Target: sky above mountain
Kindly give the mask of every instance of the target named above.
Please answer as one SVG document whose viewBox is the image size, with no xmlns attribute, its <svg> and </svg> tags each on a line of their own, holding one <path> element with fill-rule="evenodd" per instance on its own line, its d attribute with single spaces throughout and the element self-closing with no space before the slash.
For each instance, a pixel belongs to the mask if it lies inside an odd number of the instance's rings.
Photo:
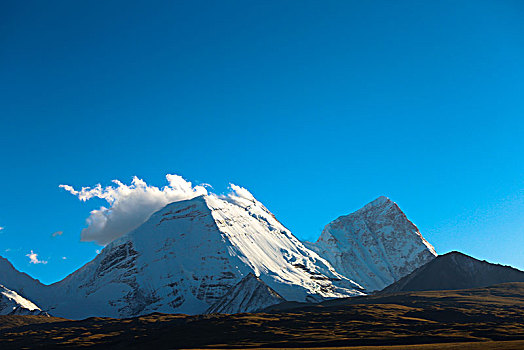
<svg viewBox="0 0 524 350">
<path fill-rule="evenodd" d="M 96 217 L 96 211 L 129 214 L 144 197 L 115 209 L 112 195 L 83 201 L 67 192 L 102 184 L 99 188 L 133 186 L 133 176 L 165 193 L 146 203 L 153 208 L 178 196 L 170 192 L 166 174 L 176 174 L 207 191 L 227 193 L 230 182 L 246 188 L 300 239 L 315 240 L 326 224 L 384 194 L 396 202 L 440 254 L 455 249 L 482 259 L 524 268 L 524 161 L 524 98 L 524 4 L 520 1 L 440 1 L 436 3 L 415 1 L 251 1 L 194 1 L 126 2 L 16 1 L 0 3 L 0 255 L 9 259 L 16 267 L 47 283 L 59 280 L 94 257 L 101 246 L 85 237 L 86 219 Z M 99 232 L 92 225 L 87 238 Z"/>
</svg>

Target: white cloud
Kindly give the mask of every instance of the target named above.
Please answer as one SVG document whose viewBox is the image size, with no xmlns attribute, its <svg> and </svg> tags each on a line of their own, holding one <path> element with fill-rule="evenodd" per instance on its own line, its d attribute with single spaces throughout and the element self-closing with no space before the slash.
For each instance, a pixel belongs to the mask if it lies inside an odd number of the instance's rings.
<svg viewBox="0 0 524 350">
<path fill-rule="evenodd" d="M 67 257 L 63 256 L 62 259 L 63 260 L 67 260 Z"/>
<path fill-rule="evenodd" d="M 2 231 L 4 228 L 5 227 L 0 227 L 0 231 Z"/>
<path fill-rule="evenodd" d="M 35 264 L 47 264 L 47 261 L 39 260 L 38 258 L 38 254 L 34 253 L 32 249 L 30 254 L 26 254 L 27 258 L 28 256 L 30 260 L 30 263 Z"/>
<path fill-rule="evenodd" d="M 57 231 L 53 233 L 52 236 L 53 237 L 61 236 L 63 233 L 63 231 Z"/>
<path fill-rule="evenodd" d="M 231 191 L 228 195 L 228 197 L 233 198 L 245 199 L 250 201 L 254 201 L 256 200 L 252 194 L 246 189 L 240 186 L 231 183 L 230 186 Z"/>
<path fill-rule="evenodd" d="M 189 181 L 184 180 L 181 176 L 169 174 L 165 176 L 169 184 L 161 188 L 149 185 L 144 181 L 134 176 L 131 185 L 124 184 L 118 180 L 113 180 L 114 186 L 103 187 L 99 184 L 92 188 L 83 186 L 81 190 L 75 190 L 72 186 L 66 185 L 59 186 L 77 197 L 83 202 L 93 198 L 102 198 L 108 203 L 108 207 L 102 206 L 98 209 L 91 211 L 90 216 L 86 219 L 87 227 L 81 231 L 81 241 L 93 241 L 101 245 L 105 245 L 117 238 L 134 229 L 147 220 L 151 214 L 160 209 L 169 203 L 192 198 L 207 194 L 206 185 L 193 186 Z"/>
<path fill-rule="evenodd" d="M 246 189 L 240 186 L 230 183 L 229 187 L 230 191 L 228 194 L 219 196 L 219 198 L 223 199 L 232 203 L 242 206 L 247 205 L 258 202 L 252 194 Z"/>
</svg>

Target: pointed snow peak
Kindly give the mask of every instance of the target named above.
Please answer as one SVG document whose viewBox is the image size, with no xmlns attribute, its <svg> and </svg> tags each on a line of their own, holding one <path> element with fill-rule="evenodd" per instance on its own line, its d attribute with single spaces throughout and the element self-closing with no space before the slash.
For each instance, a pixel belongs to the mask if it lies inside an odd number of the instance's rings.
<svg viewBox="0 0 524 350">
<path fill-rule="evenodd" d="M 370 202 L 360 209 L 355 212 L 356 213 L 369 212 L 383 211 L 386 209 L 394 208 L 395 212 L 396 211 L 402 212 L 401 211 L 397 204 L 391 200 L 387 197 L 383 196 L 381 196 Z"/>
<path fill-rule="evenodd" d="M 209 210 L 209 207 L 207 203 L 207 199 L 209 196 L 205 195 L 201 195 L 193 198 L 174 202 L 168 204 L 156 212 L 151 215 L 150 219 L 157 217 L 162 221 L 162 219 L 171 214 L 181 214 L 196 211 Z M 177 217 L 180 215 L 174 215 Z"/>
<path fill-rule="evenodd" d="M 328 227 L 338 227 L 350 224 L 351 225 L 357 220 L 363 220 L 373 225 L 384 223 L 388 223 L 397 222 L 395 223 L 408 226 L 418 231 L 417 227 L 411 222 L 397 204 L 385 196 L 381 196 L 370 202 L 356 211 L 339 217 L 327 225 L 324 230 L 328 229 Z"/>
<path fill-rule="evenodd" d="M 338 218 L 327 225 L 316 243 L 306 245 L 332 264 L 338 272 L 350 277 L 368 291 L 380 290 L 389 284 L 399 279 L 435 257 L 436 253 L 433 247 L 423 238 L 418 229 L 405 215 L 396 203 L 386 197 L 382 196 L 369 203 L 355 212 Z"/>
<path fill-rule="evenodd" d="M 205 195 L 200 195 L 192 198 L 179 201 L 171 202 L 161 209 L 158 211 L 162 211 L 172 207 L 184 206 L 189 205 L 195 203 L 204 203 L 207 196 Z"/>
<path fill-rule="evenodd" d="M 394 203 L 388 197 L 384 196 L 381 196 L 377 198 L 369 203 L 367 204 L 373 206 L 377 206 L 382 205 L 386 203 Z"/>
</svg>

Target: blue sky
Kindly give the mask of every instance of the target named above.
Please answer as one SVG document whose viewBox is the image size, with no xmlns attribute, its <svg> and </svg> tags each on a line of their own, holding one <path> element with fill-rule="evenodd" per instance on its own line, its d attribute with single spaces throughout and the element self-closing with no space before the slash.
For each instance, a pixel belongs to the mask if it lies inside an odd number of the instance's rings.
<svg viewBox="0 0 524 350">
<path fill-rule="evenodd" d="M 57 186 L 65 184 L 80 186 L 109 185 L 114 178 L 129 184 L 135 175 L 156 186 L 166 186 L 165 174 L 178 174 L 195 183 L 211 183 L 214 192 L 223 193 L 230 182 L 246 187 L 301 239 L 316 240 L 324 225 L 383 194 L 396 201 L 440 254 L 455 249 L 483 259 L 524 268 L 524 97 L 524 4 L 520 1 L 412 1 L 240 1 L 90 2 L 52 1 L 2 2 L 0 10 L 0 223 L 0 254 L 13 262 L 16 267 L 47 283 L 59 280 L 94 257 L 100 246 L 79 239 L 90 211 L 108 204 L 100 200 L 81 201 Z M 45 264 L 31 264 L 28 255 L 32 249 Z"/>
</svg>

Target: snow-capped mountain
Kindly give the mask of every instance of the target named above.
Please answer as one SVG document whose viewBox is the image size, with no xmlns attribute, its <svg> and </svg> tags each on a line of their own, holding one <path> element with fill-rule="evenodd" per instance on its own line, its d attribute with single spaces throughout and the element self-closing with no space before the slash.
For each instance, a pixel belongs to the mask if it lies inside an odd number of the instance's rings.
<svg viewBox="0 0 524 350">
<path fill-rule="evenodd" d="M 32 302 L 21 296 L 15 292 L 7 288 L 0 284 L 0 315 L 48 315 Z"/>
<path fill-rule="evenodd" d="M 223 313 L 230 314 L 246 312 L 252 312 L 264 309 L 270 306 L 281 303 L 285 301 L 279 294 L 272 289 L 259 278 L 252 273 L 250 273 L 237 284 L 233 287 L 219 300 L 206 311 L 206 313 Z"/>
<path fill-rule="evenodd" d="M 42 292 L 45 288 L 45 285 L 25 273 L 19 271 L 6 259 L 0 256 L 0 284 L 6 288 L 14 291 L 21 296 L 25 298 L 33 301 L 40 297 Z"/>
<path fill-rule="evenodd" d="M 301 301 L 310 301 L 363 294 L 359 285 L 336 271 L 328 262 L 306 247 L 295 237 L 259 202 L 248 191 L 241 189 L 228 197 L 209 195 L 172 203 L 155 213 L 142 226 L 107 245 L 95 259 L 61 281 L 47 287 L 44 304 L 53 315 L 71 318 L 82 318 L 95 315 L 102 316 L 124 317 L 156 312 L 198 314 L 204 312 L 219 300 L 244 277 L 253 273 L 286 300 Z"/>
<path fill-rule="evenodd" d="M 6 259 L 0 258 L 0 283 L 20 296 L 34 302 L 55 316 L 77 319 L 92 316 L 126 317 L 156 312 L 197 314 L 208 312 L 241 312 L 261 309 L 283 300 L 301 302 L 360 295 L 367 291 L 379 290 L 397 280 L 435 257 L 435 251 L 394 203 L 382 196 L 351 215 L 341 217 L 327 225 L 317 243 L 302 243 L 246 190 L 235 186 L 232 194 L 227 196 L 206 195 L 172 203 L 155 213 L 141 226 L 106 246 L 96 258 L 61 281 L 47 286 L 16 270 Z"/>
<path fill-rule="evenodd" d="M 395 203 L 385 197 L 380 197 L 353 213 L 340 217 L 327 225 L 316 243 L 305 242 L 306 246 L 330 262 L 336 270 L 364 287 L 368 292 L 380 290 L 433 259 L 437 255 L 433 247 L 423 238 L 418 229 L 406 216 Z"/>
<path fill-rule="evenodd" d="M 476 259 L 472 257 L 456 251 L 452 251 L 443 255 L 441 255 L 384 289 L 383 292 L 388 293 L 407 291 L 440 290 L 468 289 L 473 288 L 485 287 L 496 284 L 510 282 L 524 282 L 524 272 L 509 266 L 499 265 Z"/>
</svg>

